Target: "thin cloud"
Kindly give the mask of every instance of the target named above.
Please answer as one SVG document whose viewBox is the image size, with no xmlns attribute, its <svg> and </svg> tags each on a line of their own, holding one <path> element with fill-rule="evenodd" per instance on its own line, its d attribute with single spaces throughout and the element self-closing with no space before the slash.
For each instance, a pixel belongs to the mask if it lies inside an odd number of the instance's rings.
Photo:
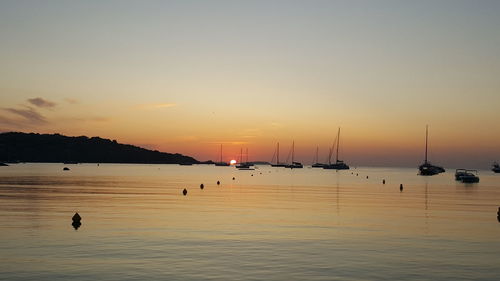
<svg viewBox="0 0 500 281">
<path fill-rule="evenodd" d="M 8 112 L 14 115 L 16 115 L 25 119 L 25 121 L 28 121 L 32 123 L 39 124 L 43 124 L 47 123 L 47 122 L 46 118 L 33 108 L 28 106 L 27 105 L 24 109 L 10 108 L 3 108 L 3 110 Z"/>
<path fill-rule="evenodd" d="M 151 104 L 139 105 L 138 108 L 144 110 L 152 110 L 166 108 L 176 107 L 178 105 L 174 103 L 159 103 L 157 104 Z"/>
<path fill-rule="evenodd" d="M 28 102 L 33 105 L 42 108 L 52 108 L 56 106 L 56 103 L 50 101 L 39 97 L 35 98 L 28 99 Z"/>
<path fill-rule="evenodd" d="M 76 104 L 80 103 L 79 100 L 71 98 L 65 98 L 64 101 L 70 104 Z"/>
</svg>

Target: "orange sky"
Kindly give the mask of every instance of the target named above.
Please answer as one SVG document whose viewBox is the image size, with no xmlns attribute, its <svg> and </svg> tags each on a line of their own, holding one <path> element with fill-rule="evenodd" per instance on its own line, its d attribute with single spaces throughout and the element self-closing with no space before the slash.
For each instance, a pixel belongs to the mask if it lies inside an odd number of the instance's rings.
<svg viewBox="0 0 500 281">
<path fill-rule="evenodd" d="M 500 85 L 500 4 L 493 2 L 441 1 L 437 3 L 407 3 L 388 1 L 367 2 L 362 5 L 345 2 L 276 2 L 271 5 L 264 1 L 198 3 L 179 1 L 144 4 L 136 3 L 120 3 L 119 8 L 109 3 L 19 2 L 0 2 L 0 62 L 0 131 L 16 131 L 99 136 L 158 150 L 188 154 L 200 160 L 217 159 L 220 143 L 224 145 L 226 160 L 237 157 L 241 148 L 250 150 L 250 160 L 270 161 L 277 141 L 281 142 L 283 159 L 295 140 L 297 159 L 310 164 L 319 145 L 322 161 L 335 137 L 338 126 L 342 127 L 341 158 L 354 165 L 392 165 L 415 166 L 422 161 L 426 123 L 430 125 L 430 161 L 446 166 L 487 167 L 495 160 L 500 160 L 499 129 Z"/>
</svg>

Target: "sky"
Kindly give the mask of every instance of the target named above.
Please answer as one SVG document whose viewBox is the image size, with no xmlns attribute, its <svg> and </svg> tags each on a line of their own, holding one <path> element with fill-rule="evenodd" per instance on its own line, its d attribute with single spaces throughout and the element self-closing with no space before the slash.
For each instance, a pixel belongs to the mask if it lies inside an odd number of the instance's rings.
<svg viewBox="0 0 500 281">
<path fill-rule="evenodd" d="M 271 161 L 276 145 L 280 141 L 280 158 L 285 159 L 294 140 L 296 160 L 312 163 L 317 146 L 323 162 L 341 126 L 340 158 L 352 165 L 381 166 L 417 166 L 424 158 L 425 126 L 429 124 L 429 161 L 447 167 L 486 168 L 500 156 L 500 1 L 188 1 L 0 1 L 0 132 L 14 131 L 63 134 L 73 136 L 98 136 L 165 152 L 176 152 L 192 156 L 199 160 L 217 160 L 221 143 L 225 160 L 238 159 L 241 148 L 249 150 L 249 160 Z"/>
</svg>

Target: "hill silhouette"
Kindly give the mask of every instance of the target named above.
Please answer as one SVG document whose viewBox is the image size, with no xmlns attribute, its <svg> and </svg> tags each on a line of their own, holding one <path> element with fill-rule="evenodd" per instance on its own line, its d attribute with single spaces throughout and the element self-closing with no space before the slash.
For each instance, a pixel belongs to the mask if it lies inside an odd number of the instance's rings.
<svg viewBox="0 0 500 281">
<path fill-rule="evenodd" d="M 200 162 L 191 157 L 180 154 L 173 154 L 150 150 L 131 145 L 118 143 L 114 140 L 105 139 L 98 137 L 92 137 L 90 138 L 85 136 L 71 137 L 58 134 L 45 134 L 13 132 L 0 133 L 0 161 L 5 162 L 55 162 L 100 163 L 141 163 L 164 164 L 196 164 Z"/>
</svg>

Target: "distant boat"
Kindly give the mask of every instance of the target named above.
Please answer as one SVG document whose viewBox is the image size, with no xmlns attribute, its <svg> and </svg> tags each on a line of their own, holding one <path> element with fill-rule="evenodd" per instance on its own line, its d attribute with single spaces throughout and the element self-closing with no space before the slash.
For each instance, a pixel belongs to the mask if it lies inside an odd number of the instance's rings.
<svg viewBox="0 0 500 281">
<path fill-rule="evenodd" d="M 274 158 L 274 156 L 277 156 L 276 157 L 276 164 L 271 164 L 272 167 L 284 167 L 287 165 L 283 163 L 280 163 L 279 160 L 279 141 L 277 144 L 277 147 L 274 155 L 273 154 L 273 160 L 272 158 L 271 163 L 273 162 Z"/>
<path fill-rule="evenodd" d="M 78 162 L 76 161 L 65 161 L 67 162 L 63 162 L 63 164 L 78 164 Z"/>
<path fill-rule="evenodd" d="M 496 173 L 500 173 L 500 165 L 496 162 L 493 163 L 492 171 Z"/>
<path fill-rule="evenodd" d="M 222 143 L 220 146 L 220 161 L 215 163 L 215 166 L 229 166 L 230 164 L 226 162 L 223 162 L 222 159 Z"/>
<path fill-rule="evenodd" d="M 194 164 L 190 163 L 179 163 L 179 165 L 186 166 L 191 166 Z"/>
<path fill-rule="evenodd" d="M 254 170 L 254 168 L 252 168 L 253 164 L 249 162 L 248 161 L 248 147 L 246 150 L 246 162 L 243 162 L 243 158 L 242 149 L 240 151 L 240 164 L 239 162 L 236 166 L 237 169 L 242 170 Z"/>
<path fill-rule="evenodd" d="M 0 162 L 0 166 L 10 166 L 8 164 Z"/>
<path fill-rule="evenodd" d="M 292 153 L 292 159 L 291 164 L 286 165 L 285 167 L 288 168 L 292 169 L 297 168 L 303 168 L 303 167 L 302 163 L 298 162 L 295 162 L 294 159 L 294 140 L 292 143 L 291 155 Z"/>
<path fill-rule="evenodd" d="M 330 151 L 329 159 L 329 163 L 324 165 L 323 168 L 326 169 L 345 170 L 347 170 L 351 168 L 341 160 L 338 159 L 339 149 L 340 132 L 340 128 L 339 126 L 338 131 L 336 147 L 336 159 L 335 163 L 332 164 L 331 161 L 331 155 L 333 150 L 333 146 L 332 149 Z"/>
<path fill-rule="evenodd" d="M 425 158 L 424 163 L 419 166 L 419 175 L 426 176 L 430 176 L 445 172 L 445 169 L 439 166 L 432 165 L 427 159 L 428 147 L 428 126 L 426 126 L 426 131 L 425 154 Z"/>
<path fill-rule="evenodd" d="M 464 183 L 475 183 L 479 182 L 479 178 L 477 175 L 477 170 L 471 170 L 461 169 L 457 169 L 455 175 L 455 179 Z"/>
<path fill-rule="evenodd" d="M 310 166 L 313 168 L 322 168 L 327 164 L 321 163 L 318 162 L 319 147 L 317 147 L 316 152 L 315 163 L 314 163 Z"/>
</svg>

